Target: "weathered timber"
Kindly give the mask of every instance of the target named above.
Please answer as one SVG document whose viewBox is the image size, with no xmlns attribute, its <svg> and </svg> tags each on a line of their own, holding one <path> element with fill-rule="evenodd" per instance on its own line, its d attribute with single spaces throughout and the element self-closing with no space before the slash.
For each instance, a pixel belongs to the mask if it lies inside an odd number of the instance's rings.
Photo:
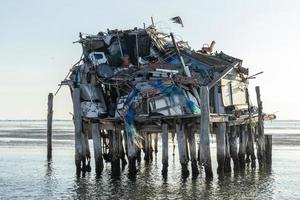
<svg viewBox="0 0 300 200">
<path fill-rule="evenodd" d="M 180 123 L 181 124 L 176 124 L 176 131 L 178 147 L 179 157 L 182 168 L 182 172 L 185 174 L 188 173 L 187 162 L 188 164 L 188 158 L 187 151 L 186 140 L 184 124 Z"/>
<path fill-rule="evenodd" d="M 154 138 L 154 151 L 156 155 L 158 151 L 158 135 L 159 134 L 155 133 Z"/>
<path fill-rule="evenodd" d="M 49 93 L 48 98 L 48 106 L 47 123 L 47 158 L 49 161 L 52 157 L 52 126 L 53 110 L 53 94 L 51 93 Z"/>
<path fill-rule="evenodd" d="M 87 152 L 87 145 L 85 139 L 85 134 L 83 126 L 83 121 L 82 124 L 81 138 L 82 144 L 82 168 L 83 176 L 87 170 L 86 160 L 87 156 L 86 158 Z"/>
<path fill-rule="evenodd" d="M 263 167 L 265 163 L 265 152 L 264 129 L 263 114 L 262 112 L 263 108 L 263 104 L 261 100 L 260 90 L 259 86 L 256 86 L 255 88 L 256 92 L 258 109 L 258 125 L 257 129 L 258 133 L 257 138 L 257 156 L 260 168 L 261 167 Z"/>
<path fill-rule="evenodd" d="M 151 159 L 151 148 L 150 144 L 151 140 L 149 142 L 150 136 L 151 135 L 146 132 L 143 132 L 144 145 L 143 149 L 144 147 L 144 158 L 145 162 L 149 162 Z"/>
<path fill-rule="evenodd" d="M 199 130 L 200 132 L 200 162 L 204 165 L 206 176 L 208 178 L 213 176 L 211 164 L 210 144 L 209 138 L 209 134 L 210 130 L 209 129 L 209 102 L 209 92 L 208 87 L 202 87 L 200 88 L 201 106 L 200 104 L 201 112 L 201 121 Z"/>
<path fill-rule="evenodd" d="M 127 149 L 127 153 L 129 164 L 129 173 L 133 175 L 136 174 L 137 170 L 136 165 L 136 154 L 137 150 L 135 149 L 137 149 L 136 145 L 132 139 L 130 137 L 126 131 L 125 135 L 126 133 L 126 141 Z"/>
<path fill-rule="evenodd" d="M 240 168 L 243 169 L 245 168 L 245 161 L 246 149 L 248 137 L 247 134 L 247 127 L 246 125 L 242 125 L 240 126 L 239 137 L 239 160 Z"/>
<path fill-rule="evenodd" d="M 224 123 L 217 123 L 216 126 L 215 130 L 216 132 L 216 136 L 217 154 L 217 158 L 218 166 L 217 171 L 219 174 L 223 174 L 224 173 L 225 157 L 226 143 L 225 139 L 226 129 L 226 124 Z"/>
<path fill-rule="evenodd" d="M 229 136 L 230 150 L 230 154 L 233 161 L 234 167 L 234 171 L 238 171 L 239 169 L 239 164 L 237 148 L 237 135 L 236 126 L 230 126 Z"/>
<path fill-rule="evenodd" d="M 111 160 L 112 174 L 115 175 L 119 175 L 120 173 L 120 140 L 120 131 L 112 131 L 112 144 L 111 142 L 112 149 Z"/>
<path fill-rule="evenodd" d="M 187 135 L 189 147 L 190 157 L 191 162 L 192 174 L 195 175 L 199 174 L 198 168 L 197 165 L 197 153 L 196 146 L 195 137 L 192 127 L 187 127 L 186 135 Z"/>
<path fill-rule="evenodd" d="M 119 143 L 120 147 L 120 151 L 119 154 L 120 152 L 120 157 L 122 161 L 122 169 L 124 169 L 124 168 L 127 163 L 125 156 L 125 152 L 123 143 L 124 139 L 122 132 L 120 132 L 120 145 Z"/>
<path fill-rule="evenodd" d="M 248 128 L 248 139 L 246 151 L 247 155 L 247 159 L 246 162 L 250 162 L 251 160 L 251 168 L 255 168 L 256 166 L 256 160 L 254 144 L 255 142 L 255 129 L 250 123 L 247 128 Z"/>
<path fill-rule="evenodd" d="M 231 172 L 231 165 L 230 150 L 229 134 L 229 129 L 228 122 L 226 126 L 225 141 L 225 155 L 224 168 L 224 172 L 227 173 Z"/>
<path fill-rule="evenodd" d="M 173 147 L 173 151 L 172 155 L 175 156 L 175 150 L 176 146 L 175 141 L 175 132 L 173 132 L 175 131 L 171 132 L 172 141 Z"/>
<path fill-rule="evenodd" d="M 266 163 L 269 167 L 272 163 L 272 135 L 265 135 L 265 151 Z"/>
<path fill-rule="evenodd" d="M 100 128 L 98 123 L 91 123 L 91 129 L 93 142 L 95 162 L 95 167 L 96 175 L 100 175 L 103 170 L 103 165 L 102 150 L 101 139 L 100 132 Z"/>
<path fill-rule="evenodd" d="M 73 119 L 75 130 L 75 157 L 76 171 L 77 175 L 80 175 L 81 169 L 81 161 L 84 159 L 82 155 L 83 151 L 82 142 L 82 126 L 81 109 L 80 90 L 80 88 L 74 88 L 72 96 L 73 102 L 73 110 L 74 114 Z"/>
<path fill-rule="evenodd" d="M 168 170 L 168 124 L 164 123 L 162 125 L 161 140 L 162 138 L 162 163 L 163 167 L 162 172 L 164 174 L 166 174 Z"/>
<path fill-rule="evenodd" d="M 87 162 L 86 167 L 86 171 L 89 172 L 91 171 L 90 161 L 91 157 L 90 151 L 88 137 L 89 139 L 90 125 L 87 123 L 83 123 L 83 138 L 84 144 L 83 146 L 84 150 L 83 148 L 84 153 L 83 156 L 85 156 Z"/>
</svg>

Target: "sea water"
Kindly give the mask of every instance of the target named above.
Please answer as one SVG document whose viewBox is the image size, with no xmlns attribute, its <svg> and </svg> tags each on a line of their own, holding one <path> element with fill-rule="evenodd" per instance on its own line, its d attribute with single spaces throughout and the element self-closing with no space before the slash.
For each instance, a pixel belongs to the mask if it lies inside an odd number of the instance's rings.
<svg viewBox="0 0 300 200">
<path fill-rule="evenodd" d="M 92 171 L 83 177 L 77 177 L 75 173 L 74 152 L 74 127 L 72 121 L 53 121 L 53 161 L 46 161 L 46 121 L 32 121 L 28 120 L 12 121 L 0 121 L 0 199 L 103 199 L 300 199 L 300 121 L 273 121 L 265 124 L 265 134 L 273 134 L 273 163 L 272 168 L 263 170 L 246 167 L 245 172 L 233 173 L 221 177 L 217 175 L 216 170 L 217 165 L 216 158 L 215 137 L 211 137 L 211 151 L 214 176 L 212 180 L 205 180 L 204 170 L 200 170 L 200 175 L 195 178 L 191 175 L 186 178 L 181 175 L 181 168 L 176 148 L 174 157 L 170 139 L 168 176 L 164 178 L 161 174 L 162 167 L 160 150 L 154 158 L 152 163 L 146 164 L 142 161 L 137 167 L 138 172 L 135 178 L 129 177 L 127 167 L 122 171 L 120 177 L 111 176 L 111 168 L 109 163 L 105 163 L 103 172 L 100 177 L 96 177 L 94 170 L 94 162 L 91 163 Z M 91 151 L 93 154 L 92 141 L 90 141 Z M 161 151 L 161 142 L 157 146 Z"/>
</svg>

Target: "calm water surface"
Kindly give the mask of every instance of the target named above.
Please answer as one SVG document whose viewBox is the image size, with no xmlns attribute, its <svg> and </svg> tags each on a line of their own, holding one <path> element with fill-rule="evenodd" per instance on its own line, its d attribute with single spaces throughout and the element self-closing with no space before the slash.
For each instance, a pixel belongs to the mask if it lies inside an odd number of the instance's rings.
<svg viewBox="0 0 300 200">
<path fill-rule="evenodd" d="M 233 173 L 224 177 L 217 177 L 216 172 L 216 155 L 214 138 L 212 138 L 212 155 L 214 175 L 213 180 L 206 180 L 202 171 L 198 177 L 190 176 L 186 178 L 181 177 L 181 169 L 178 158 L 177 150 L 173 158 L 171 148 L 169 152 L 169 172 L 167 177 L 163 178 L 161 174 L 161 153 L 157 154 L 152 163 L 147 165 L 143 161 L 138 167 L 139 171 L 136 178 L 129 177 L 127 169 L 123 170 L 119 179 L 111 176 L 110 164 L 106 164 L 101 178 L 96 178 L 94 171 L 94 163 L 92 163 L 92 172 L 78 179 L 75 174 L 73 130 L 73 125 L 71 121 L 54 121 L 53 159 L 50 163 L 46 159 L 46 121 L 0 121 L 0 199 L 129 199 L 300 199 L 300 121 L 276 121 L 266 124 L 266 134 L 273 134 L 273 165 L 271 170 L 252 170 L 248 168 L 242 173 Z M 92 151 L 92 140 L 90 146 Z"/>
</svg>

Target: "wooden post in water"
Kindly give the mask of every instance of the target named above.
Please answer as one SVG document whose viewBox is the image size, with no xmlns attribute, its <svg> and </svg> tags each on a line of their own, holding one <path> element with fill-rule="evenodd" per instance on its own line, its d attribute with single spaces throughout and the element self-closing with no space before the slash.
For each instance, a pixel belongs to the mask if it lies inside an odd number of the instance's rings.
<svg viewBox="0 0 300 200">
<path fill-rule="evenodd" d="M 103 165 L 102 150 L 101 139 L 100 132 L 100 128 L 98 123 L 91 123 L 91 128 L 93 143 L 94 151 L 95 163 L 95 167 L 96 175 L 99 176 L 103 170 Z"/>
<path fill-rule="evenodd" d="M 48 98 L 48 107 L 47 124 L 47 159 L 50 160 L 51 160 L 52 156 L 52 126 L 53 110 L 53 94 L 51 93 L 49 93 Z"/>
<path fill-rule="evenodd" d="M 239 169 L 239 163 L 237 149 L 237 139 L 236 126 L 230 126 L 229 138 L 230 148 L 230 154 L 233 161 L 234 167 L 234 171 L 238 171 Z"/>
<path fill-rule="evenodd" d="M 162 172 L 164 174 L 166 174 L 168 170 L 168 124 L 164 123 L 162 125 L 161 139 L 162 137 L 162 163 L 163 167 Z"/>
<path fill-rule="evenodd" d="M 209 100 L 209 91 L 208 87 L 201 87 L 200 90 L 201 106 L 200 104 L 201 110 L 201 117 L 200 130 L 199 128 L 200 134 L 200 162 L 203 163 L 205 169 L 206 177 L 209 178 L 213 176 L 211 164 L 210 146 L 209 133 L 210 132 L 209 127 L 210 121 Z"/>
<path fill-rule="evenodd" d="M 82 168 L 83 176 L 87 170 L 86 160 L 87 156 L 86 158 L 87 154 L 87 145 L 85 139 L 85 132 L 84 127 L 83 123 L 84 125 L 83 121 L 81 126 L 82 128 L 81 135 L 82 151 Z"/>
<path fill-rule="evenodd" d="M 188 162 L 187 148 L 186 143 L 186 139 L 184 125 L 182 122 L 180 124 L 176 124 L 176 129 L 177 139 L 178 147 L 179 157 L 182 168 L 182 170 L 183 174 L 187 174 L 188 172 L 187 164 Z"/>
<path fill-rule="evenodd" d="M 192 174 L 195 175 L 199 174 L 198 168 L 197 165 L 197 152 L 196 147 L 195 136 L 193 131 L 193 127 L 189 127 L 186 132 L 187 134 L 188 141 L 190 153 L 191 162 Z"/>
<path fill-rule="evenodd" d="M 150 133 L 145 132 L 143 133 L 144 143 L 144 158 L 145 162 L 149 162 L 151 159 L 150 153 L 151 149 L 150 144 L 151 141 L 149 141 L 150 137 L 150 135 L 149 137 Z"/>
<path fill-rule="evenodd" d="M 120 132 L 120 145 L 119 143 L 120 147 L 120 151 L 119 154 L 120 152 L 120 157 L 122 161 L 122 171 L 127 163 L 125 156 L 125 152 L 123 144 L 124 136 L 123 138 L 123 134 L 124 133 Z"/>
<path fill-rule="evenodd" d="M 137 148 L 135 144 L 134 145 L 134 141 L 127 135 L 127 131 L 125 134 L 126 134 L 127 146 L 127 153 L 129 164 L 129 174 L 134 175 L 135 175 L 137 171 L 136 166 L 136 151 L 137 153 L 136 148 Z"/>
<path fill-rule="evenodd" d="M 82 155 L 83 151 L 82 146 L 82 126 L 81 109 L 80 90 L 80 88 L 74 88 L 72 97 L 73 101 L 73 110 L 74 114 L 73 118 L 75 130 L 75 157 L 76 171 L 77 175 L 80 175 L 81 169 L 81 161 L 84 159 Z"/>
<path fill-rule="evenodd" d="M 84 130 L 83 128 L 84 132 L 82 133 L 84 133 L 84 137 L 85 149 L 85 154 L 87 162 L 86 169 L 86 171 L 90 172 L 91 170 L 90 161 L 91 157 L 89 143 L 88 138 L 89 140 L 90 126 L 88 123 L 84 123 Z"/>
<path fill-rule="evenodd" d="M 257 156 L 259 164 L 260 167 L 264 166 L 265 162 L 265 152 L 264 129 L 263 114 L 262 112 L 263 108 L 263 104 L 261 100 L 260 90 L 259 86 L 255 86 L 257 98 L 258 112 L 258 130 L 257 147 Z"/>
<path fill-rule="evenodd" d="M 270 166 L 271 164 L 272 166 L 272 135 L 265 135 L 265 147 L 266 165 Z"/>
<path fill-rule="evenodd" d="M 242 125 L 240 126 L 239 137 L 239 160 L 240 168 L 243 169 L 245 168 L 245 161 L 246 147 L 248 138 L 247 133 L 247 127 L 246 125 Z"/>
<path fill-rule="evenodd" d="M 158 150 L 158 133 L 155 133 L 154 138 L 154 146 L 155 156 L 157 154 Z"/>
<path fill-rule="evenodd" d="M 112 141 L 111 145 L 112 147 L 111 162 L 112 174 L 115 175 L 120 175 L 120 156 L 119 158 L 120 152 L 120 145 L 119 147 L 120 141 L 120 131 L 118 130 L 116 130 L 111 132 L 112 136 Z"/>
<path fill-rule="evenodd" d="M 217 153 L 217 158 L 218 166 L 217 170 L 218 174 L 223 174 L 224 172 L 225 156 L 226 140 L 225 136 L 226 130 L 226 124 L 224 123 L 217 123 L 216 126 L 216 135 Z"/>
<path fill-rule="evenodd" d="M 231 165 L 230 150 L 229 134 L 229 127 L 227 123 L 226 127 L 225 140 L 225 155 L 224 168 L 224 172 L 227 173 L 231 172 Z"/>
<path fill-rule="evenodd" d="M 255 168 L 256 166 L 256 160 L 254 144 L 255 140 L 255 129 L 250 123 L 248 126 L 248 139 L 246 151 L 247 155 L 247 159 L 249 163 L 251 161 L 251 168 Z M 250 159 L 251 157 L 251 160 Z"/>
</svg>

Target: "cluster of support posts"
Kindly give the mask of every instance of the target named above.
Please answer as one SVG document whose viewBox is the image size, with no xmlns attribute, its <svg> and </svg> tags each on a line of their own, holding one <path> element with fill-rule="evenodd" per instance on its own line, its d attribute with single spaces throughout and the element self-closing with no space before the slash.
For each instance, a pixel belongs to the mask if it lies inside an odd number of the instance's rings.
<svg viewBox="0 0 300 200">
<path fill-rule="evenodd" d="M 198 167 L 203 167 L 207 178 L 213 177 L 210 142 L 210 133 L 216 134 L 217 174 L 231 173 L 231 165 L 234 171 L 242 170 L 248 165 L 255 169 L 256 165 L 256 156 L 260 167 L 272 164 L 272 135 L 264 135 L 262 105 L 259 87 L 256 87 L 258 106 L 258 121 L 254 123 L 242 124 L 235 125 L 228 122 L 210 122 L 209 87 L 201 87 L 200 90 L 201 101 L 200 105 L 201 109 L 201 117 L 192 121 L 188 119 L 179 118 L 172 121 L 161 121 L 161 130 L 158 132 L 144 131 L 138 133 L 143 137 L 142 148 L 138 147 L 136 143 L 128 137 L 125 132 L 118 129 L 105 130 L 99 121 L 84 121 L 81 115 L 80 100 L 80 88 L 74 88 L 72 94 L 74 113 L 73 119 L 75 128 L 75 157 L 76 171 L 78 175 L 91 171 L 90 163 L 91 157 L 89 146 L 88 138 L 92 136 L 93 142 L 96 175 L 100 175 L 104 167 L 104 160 L 111 163 L 112 174 L 116 175 L 120 174 L 121 168 L 128 164 L 130 174 L 135 174 L 137 171 L 137 163 L 141 163 L 141 151 L 144 151 L 144 162 L 150 162 L 153 158 L 153 152 L 158 153 L 158 140 L 160 135 L 161 140 L 162 170 L 162 174 L 166 175 L 168 171 L 169 149 L 170 137 L 173 142 L 173 156 L 174 154 L 174 137 L 176 134 L 179 158 L 183 174 L 189 174 L 189 168 L 188 163 L 190 162 L 193 176 L 199 174 Z M 52 119 L 53 95 L 49 93 L 48 100 L 47 156 L 50 160 L 52 156 Z M 215 100 L 215 112 L 221 114 L 225 111 L 219 102 Z M 257 153 L 255 156 L 255 142 L 257 149 Z M 217 89 L 214 95 L 218 96 Z M 199 141 L 196 140 L 196 135 L 198 135 Z"/>
</svg>

